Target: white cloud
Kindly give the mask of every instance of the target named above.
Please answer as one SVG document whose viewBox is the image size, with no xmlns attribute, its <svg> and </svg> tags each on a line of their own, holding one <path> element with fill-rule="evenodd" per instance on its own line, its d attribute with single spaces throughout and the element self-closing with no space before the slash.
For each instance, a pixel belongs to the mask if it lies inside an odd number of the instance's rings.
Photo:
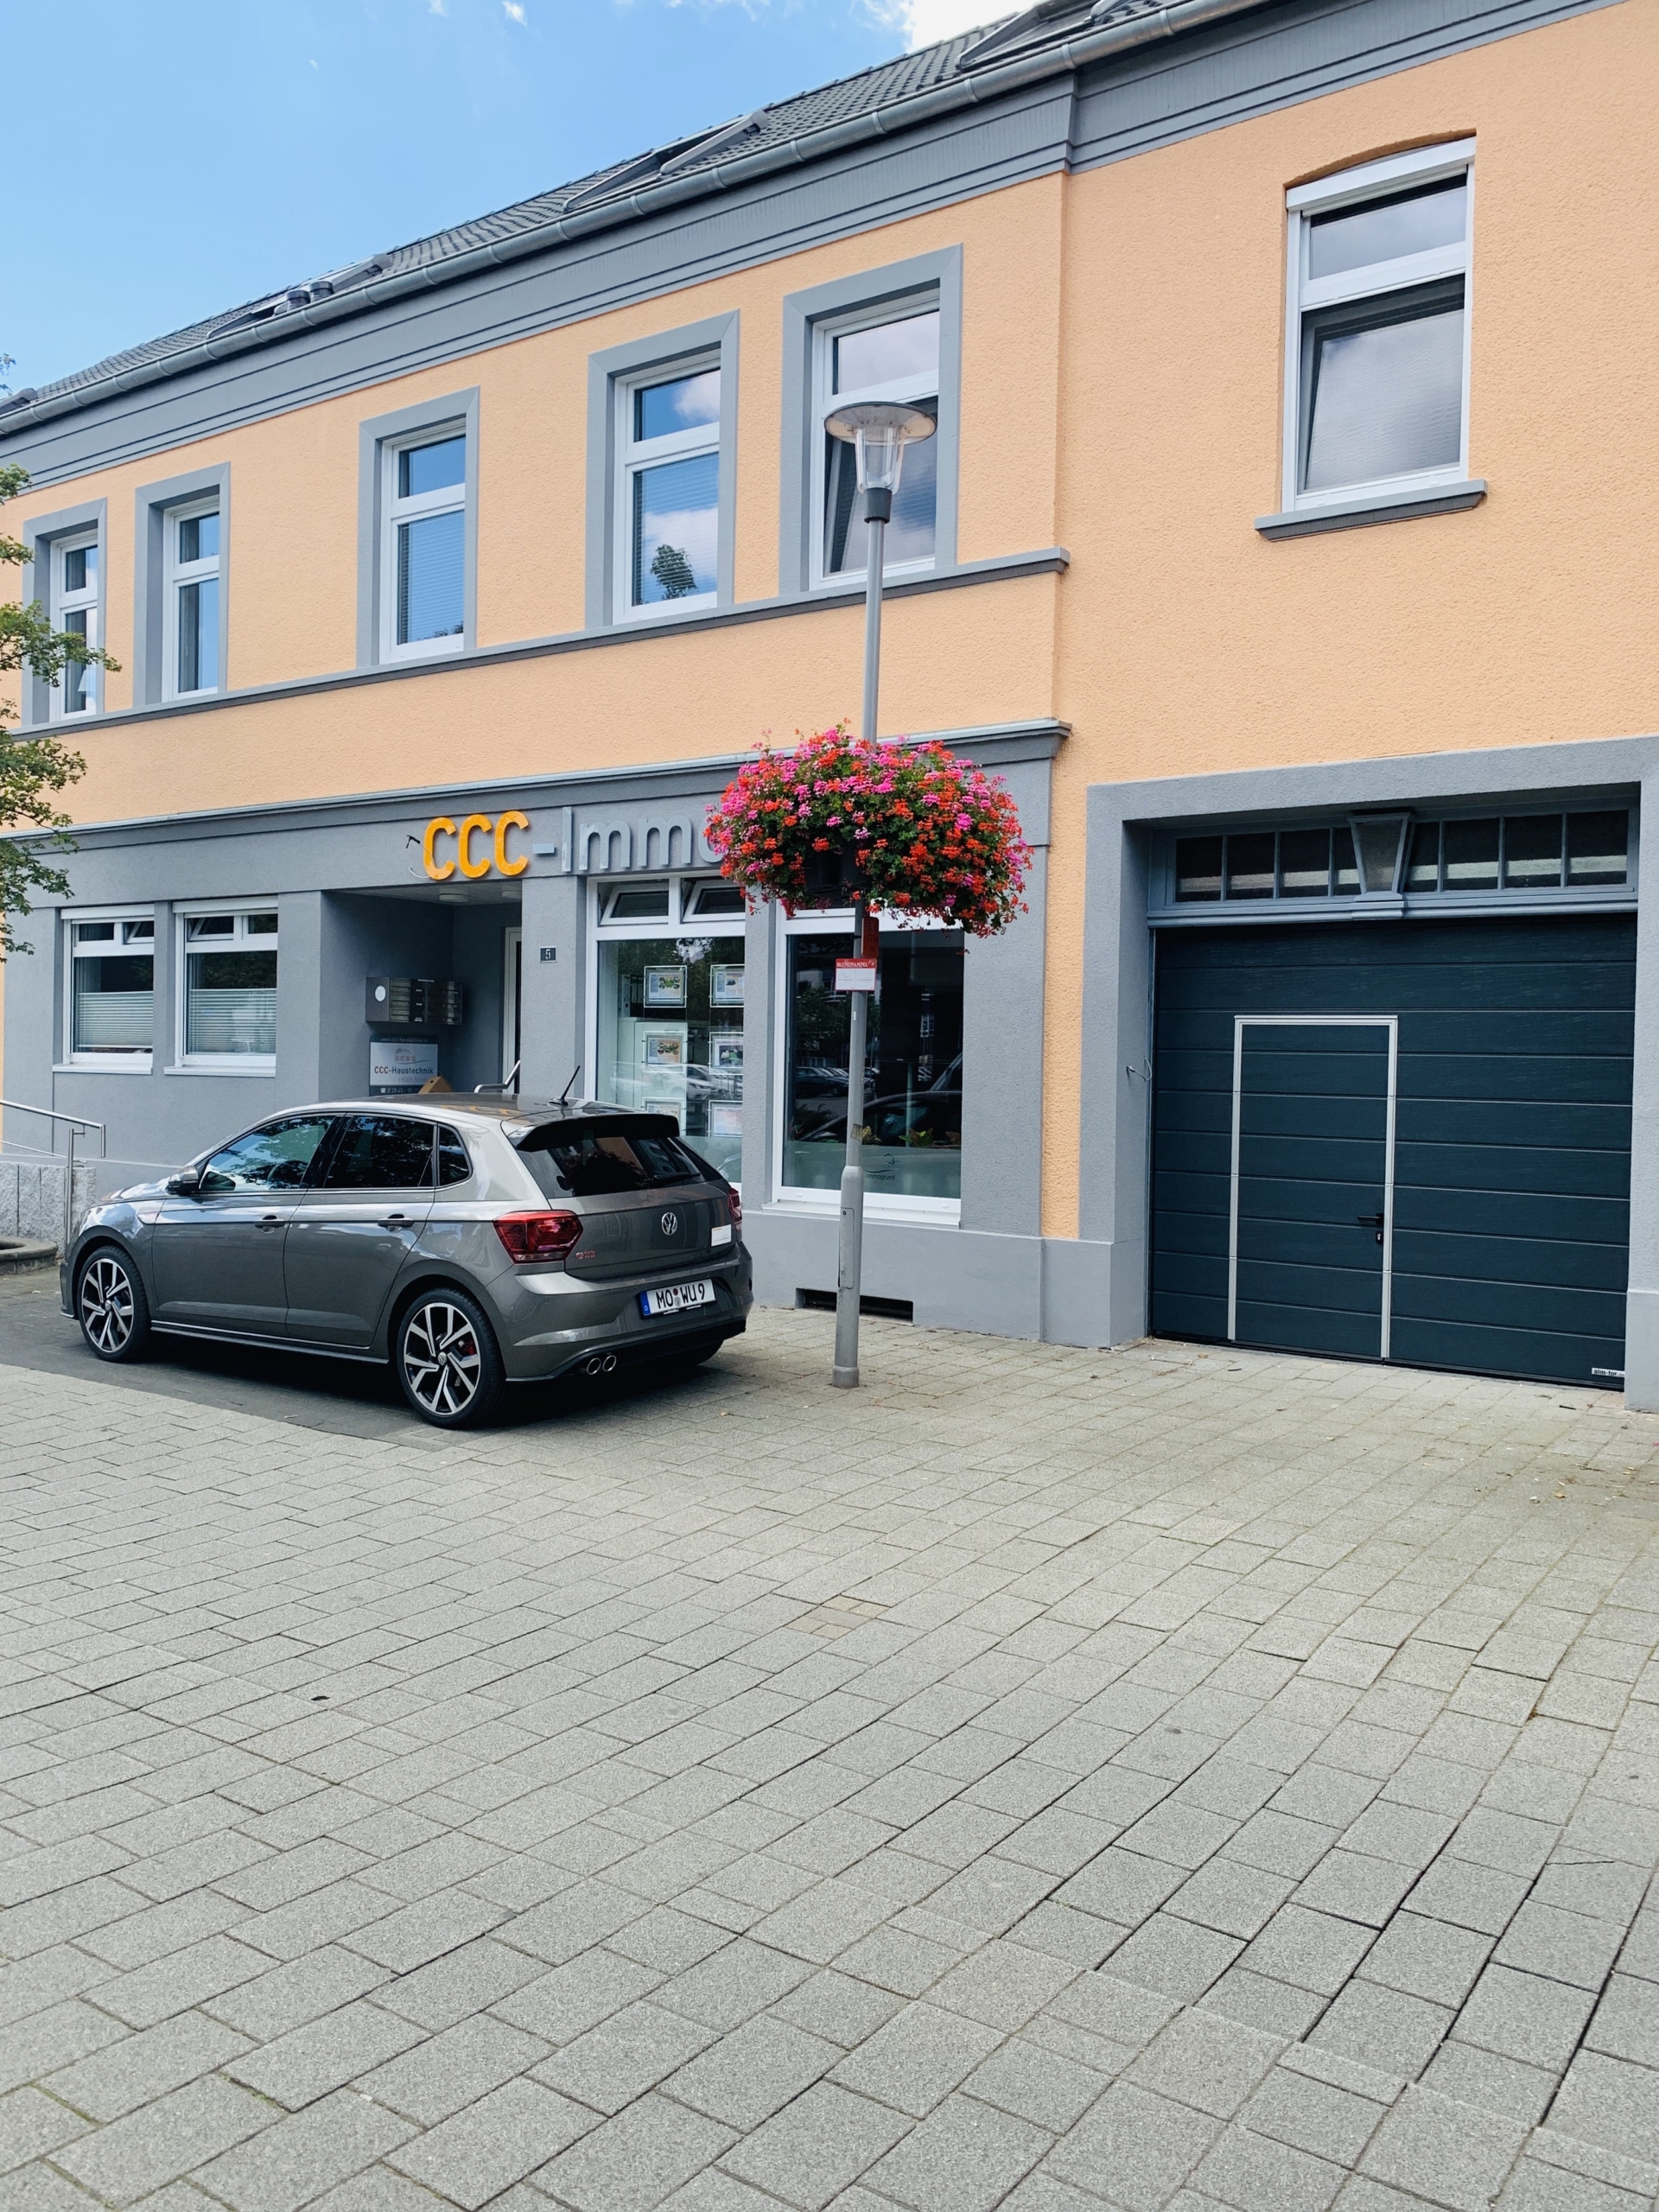
<svg viewBox="0 0 1659 2212">
<path fill-rule="evenodd" d="M 1014 11 L 1009 5 L 996 5 L 994 0 L 878 0 L 875 10 L 883 20 L 903 29 L 908 48 L 912 51 L 967 30 L 997 22 Z"/>
<path fill-rule="evenodd" d="M 445 0 L 429 0 L 429 13 L 441 16 L 446 14 Z"/>
<path fill-rule="evenodd" d="M 526 24 L 527 20 L 525 7 L 520 3 L 520 0 L 502 0 L 505 13 L 510 20 L 521 25 Z"/>
</svg>

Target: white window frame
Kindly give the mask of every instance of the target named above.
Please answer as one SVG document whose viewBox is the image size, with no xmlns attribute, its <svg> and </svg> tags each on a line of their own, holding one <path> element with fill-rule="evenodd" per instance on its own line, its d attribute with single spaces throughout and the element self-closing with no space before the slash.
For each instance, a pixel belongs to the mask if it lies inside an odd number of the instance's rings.
<svg viewBox="0 0 1659 2212">
<path fill-rule="evenodd" d="M 280 914 L 278 899 L 273 895 L 261 899 L 194 902 L 175 909 L 175 1059 L 165 1072 L 181 1074 L 226 1074 L 270 1077 L 276 1071 L 276 1055 L 192 1053 L 188 1052 L 188 963 L 192 944 L 189 925 L 206 917 L 230 915 L 233 922 L 232 935 L 207 943 L 197 939 L 195 949 L 277 951 L 279 1007 L 282 982 L 280 958 L 280 918 L 277 931 L 250 936 L 245 926 L 250 915 Z"/>
<path fill-rule="evenodd" d="M 86 616 L 86 640 L 93 647 L 101 645 L 101 573 L 96 574 L 93 584 L 72 593 L 65 588 L 66 557 L 73 551 L 92 548 L 97 554 L 96 570 L 103 570 L 101 533 L 96 525 L 70 531 L 53 538 L 50 547 L 50 594 L 51 620 L 54 629 L 66 630 L 67 614 L 84 611 Z M 96 664 L 85 664 L 81 696 L 87 703 L 71 713 L 67 707 L 67 680 L 70 664 L 67 664 L 58 683 L 48 689 L 48 720 L 77 722 L 99 711 L 101 671 Z"/>
<path fill-rule="evenodd" d="M 74 936 L 78 925 L 112 924 L 117 931 L 105 957 L 137 952 L 145 940 L 126 941 L 125 930 L 134 924 L 148 925 L 152 962 L 156 953 L 155 907 L 130 906 L 62 911 L 64 962 L 61 1053 L 56 1071 L 117 1074 L 149 1074 L 154 1065 L 156 993 L 152 984 L 152 1039 L 150 1047 L 111 1048 L 105 1051 L 78 1050 L 75 1042 L 74 963 L 78 957 L 99 957 L 102 949 L 89 947 L 85 954 L 78 952 Z"/>
<path fill-rule="evenodd" d="M 179 685 L 179 606 L 181 589 L 188 585 L 220 580 L 220 559 L 223 548 L 224 516 L 218 489 L 166 508 L 163 512 L 162 697 L 166 699 L 206 697 L 221 690 L 223 671 L 218 665 L 219 655 L 219 626 L 217 608 L 213 628 L 217 682 L 184 692 Z M 180 527 L 185 521 L 212 514 L 220 520 L 220 553 L 187 563 L 179 557 Z"/>
<path fill-rule="evenodd" d="M 1281 506 L 1286 513 L 1362 505 L 1368 497 L 1397 497 L 1468 481 L 1471 364 L 1471 356 L 1475 140 L 1471 138 L 1417 149 L 1360 166 L 1292 189 L 1287 194 L 1287 230 Z M 1308 313 L 1336 304 L 1368 299 L 1459 274 L 1463 280 L 1464 340 L 1459 454 L 1454 464 L 1307 493 L 1300 488 L 1304 408 L 1302 386 L 1303 319 Z M 1466 176 L 1465 232 L 1461 243 L 1312 280 L 1306 275 L 1313 217 L 1459 175 Z"/>
<path fill-rule="evenodd" d="M 931 399 L 938 411 L 943 405 L 944 323 L 940 289 L 935 286 L 906 297 L 892 298 L 815 319 L 812 325 L 810 474 L 810 577 L 812 588 L 842 588 L 862 580 L 862 570 L 828 570 L 825 563 L 826 418 L 836 408 L 852 404 L 882 402 L 909 404 Z M 835 340 L 852 333 L 931 314 L 940 317 L 940 368 L 932 380 L 912 376 L 837 393 L 834 387 Z M 931 574 L 939 563 L 937 496 L 934 554 L 920 560 L 885 562 L 883 574 L 889 580 Z"/>
<path fill-rule="evenodd" d="M 747 913 L 727 916 L 693 916 L 690 910 L 697 887 L 719 879 L 706 868 L 694 873 L 648 872 L 589 880 L 584 1065 L 591 1080 L 584 1088 L 589 1096 L 599 1097 L 599 975 L 601 943 L 678 936 L 730 938 L 741 946 L 746 942 Z M 607 922 L 601 919 L 611 894 L 618 889 L 663 881 L 665 874 L 669 884 L 669 910 L 664 916 Z"/>
<path fill-rule="evenodd" d="M 462 583 L 463 630 L 454 636 L 403 643 L 397 642 L 397 533 L 399 525 L 442 514 L 467 512 L 471 454 L 465 455 L 461 482 L 430 492 L 400 497 L 397 492 L 398 464 L 404 453 L 458 438 L 465 444 L 471 434 L 465 417 L 450 422 L 439 421 L 379 442 L 379 656 L 382 661 L 397 663 L 445 658 L 464 651 L 467 559 L 463 539 Z"/>
<path fill-rule="evenodd" d="M 783 1181 L 788 1102 L 789 985 L 788 938 L 846 933 L 850 950 L 855 917 L 851 908 L 841 908 L 785 916 L 779 910 L 779 931 L 774 969 L 771 1204 L 832 1217 L 839 1213 L 839 1191 L 789 1185 Z M 948 1226 L 960 1225 L 962 1200 L 867 1192 L 865 1204 L 866 1218 Z M 880 918 L 880 938 L 885 942 L 941 926 L 935 918 L 919 916 L 909 921 L 883 912 Z"/>
<path fill-rule="evenodd" d="M 715 515 L 717 575 L 722 521 L 720 506 L 726 490 L 718 465 L 728 399 L 726 376 L 721 373 L 721 407 L 713 423 L 649 439 L 636 439 L 632 431 L 635 396 L 645 388 L 724 368 L 719 347 L 613 379 L 614 475 L 613 538 L 615 563 L 612 582 L 612 601 L 617 623 L 648 623 L 715 607 L 719 588 L 639 606 L 632 602 L 633 488 L 636 477 L 644 470 L 667 462 L 710 454 L 715 456 L 717 493 Z"/>
</svg>

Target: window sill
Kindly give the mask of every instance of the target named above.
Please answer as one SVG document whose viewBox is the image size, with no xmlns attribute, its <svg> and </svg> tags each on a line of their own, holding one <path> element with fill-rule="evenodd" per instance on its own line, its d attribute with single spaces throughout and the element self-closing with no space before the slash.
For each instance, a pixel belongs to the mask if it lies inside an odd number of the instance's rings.
<svg viewBox="0 0 1659 2212">
<path fill-rule="evenodd" d="M 1479 505 L 1487 493 L 1486 480 L 1471 480 L 1391 493 L 1370 493 L 1351 499 L 1334 500 L 1255 518 L 1255 528 L 1263 537 L 1280 539 L 1467 510 Z"/>
<path fill-rule="evenodd" d="M 135 1052 L 122 1056 L 111 1055 L 107 1058 L 74 1058 L 61 1063 L 54 1063 L 52 1071 L 54 1074 L 88 1075 L 149 1076 L 153 1071 L 153 1054 Z"/>
<path fill-rule="evenodd" d="M 954 1228 L 960 1225 L 961 1201 L 880 1194 L 866 1189 L 865 1219 L 892 1224 Z M 810 1190 L 802 1187 L 784 1187 L 772 1202 L 760 1210 L 763 1217 L 790 1214 L 837 1220 L 839 1214 L 839 1192 Z"/>
<path fill-rule="evenodd" d="M 199 1077 L 244 1077 L 272 1079 L 276 1072 L 275 1060 L 249 1057 L 246 1060 L 229 1059 L 169 1065 L 161 1071 L 166 1076 Z"/>
</svg>

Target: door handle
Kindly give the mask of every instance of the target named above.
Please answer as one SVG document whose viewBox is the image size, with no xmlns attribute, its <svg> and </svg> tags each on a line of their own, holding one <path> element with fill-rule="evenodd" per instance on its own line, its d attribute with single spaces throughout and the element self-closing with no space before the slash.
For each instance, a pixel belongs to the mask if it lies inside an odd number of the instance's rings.
<svg viewBox="0 0 1659 2212">
<path fill-rule="evenodd" d="M 262 1217 L 258 1225 L 265 1230 L 280 1224 L 283 1217 L 280 1214 L 271 1213 Z"/>
<path fill-rule="evenodd" d="M 379 1225 L 387 1229 L 394 1229 L 411 1225 L 410 1217 L 400 1212 L 382 1218 Z"/>
<path fill-rule="evenodd" d="M 1358 1224 L 1370 1226 L 1381 1230 L 1384 1224 L 1384 1215 L 1380 1212 L 1374 1214 L 1356 1217 Z"/>
</svg>

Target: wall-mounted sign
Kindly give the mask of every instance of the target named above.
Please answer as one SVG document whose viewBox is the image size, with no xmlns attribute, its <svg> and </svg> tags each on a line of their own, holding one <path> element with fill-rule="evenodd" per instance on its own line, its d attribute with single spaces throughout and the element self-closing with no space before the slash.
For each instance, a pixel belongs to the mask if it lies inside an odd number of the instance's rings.
<svg viewBox="0 0 1659 2212">
<path fill-rule="evenodd" d="M 507 841 L 512 830 L 530 831 L 530 819 L 518 810 L 509 810 L 493 819 L 480 813 L 465 816 L 460 822 L 442 815 L 428 822 L 423 838 L 423 861 L 427 876 L 435 881 L 447 881 L 458 874 L 472 880 L 484 878 L 493 871 L 508 879 L 523 874 L 529 866 L 529 855 L 510 855 Z"/>
<path fill-rule="evenodd" d="M 371 1090 L 387 1089 L 409 1090 L 416 1089 L 438 1077 L 438 1046 L 435 1041 L 408 1039 L 372 1040 L 369 1053 L 369 1086 Z"/>
</svg>

